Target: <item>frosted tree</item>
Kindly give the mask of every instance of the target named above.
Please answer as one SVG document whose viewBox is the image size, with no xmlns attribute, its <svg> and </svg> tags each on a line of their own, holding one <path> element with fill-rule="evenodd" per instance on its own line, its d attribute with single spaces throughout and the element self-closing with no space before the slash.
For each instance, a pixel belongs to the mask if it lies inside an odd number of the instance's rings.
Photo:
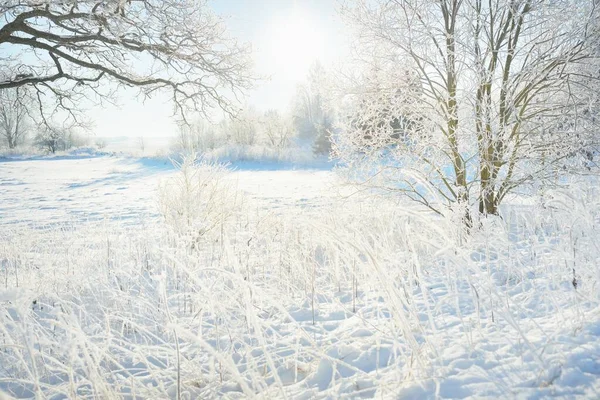
<svg viewBox="0 0 600 400">
<path fill-rule="evenodd" d="M 18 88 L 26 85 L 34 88 L 43 118 L 53 114 L 58 110 L 75 119 L 79 116 L 78 110 L 84 99 L 104 99 L 112 94 L 113 89 L 124 86 L 138 88 L 141 96 L 149 96 L 159 91 L 169 93 L 176 112 L 184 118 L 187 110 L 192 109 L 207 114 L 214 107 L 222 108 L 226 113 L 236 113 L 233 100 L 239 91 L 249 86 L 252 81 L 249 71 L 249 49 L 228 38 L 222 21 L 213 14 L 205 1 L 183 0 L 98 0 L 58 1 L 8 0 L 0 3 L 0 68 L 4 76 L 0 79 L 0 89 Z"/>
<path fill-rule="evenodd" d="M 226 138 L 228 142 L 244 146 L 251 146 L 257 144 L 258 140 L 258 124 L 259 116 L 254 108 L 246 106 L 239 114 L 234 117 L 230 117 L 224 120 L 220 125 L 221 131 Z"/>
<path fill-rule="evenodd" d="M 9 149 L 13 149 L 24 140 L 27 133 L 29 117 L 28 116 L 28 108 L 30 101 L 27 91 L 23 87 L 20 91 L 19 88 L 8 89 L 0 90 L 0 136 L 6 143 Z"/>
<path fill-rule="evenodd" d="M 175 144 L 177 151 L 193 154 L 216 148 L 218 142 L 218 138 L 216 132 L 216 127 L 198 116 L 199 117 L 192 120 L 188 123 L 181 123 L 179 127 L 178 133 Z"/>
<path fill-rule="evenodd" d="M 368 181 L 399 192 L 439 213 L 450 207 L 461 208 L 466 225 L 472 224 L 472 208 L 484 214 L 497 214 L 499 205 L 516 188 L 531 182 L 548 183 L 553 175 L 597 143 L 598 79 L 598 30 L 596 21 L 600 17 L 593 1 L 493 0 L 430 0 L 362 1 L 346 3 L 342 8 L 344 17 L 356 34 L 355 61 L 347 78 L 342 97 L 346 118 L 336 152 L 353 167 L 366 166 L 362 171 Z M 365 136 L 365 126 L 369 128 L 371 134 Z"/>
<path fill-rule="evenodd" d="M 54 125 L 48 126 L 42 125 L 34 140 L 39 148 L 53 154 L 58 150 L 66 150 L 68 146 L 67 142 L 67 138 L 69 135 L 69 128 L 64 128 Z"/>
<path fill-rule="evenodd" d="M 298 85 L 293 103 L 294 121 L 297 131 L 301 139 L 314 139 L 319 135 L 320 127 L 325 121 L 332 119 L 326 107 L 327 96 L 324 92 L 329 79 L 326 70 L 320 63 L 316 62 L 311 67 L 308 74 L 306 83 Z"/>
<path fill-rule="evenodd" d="M 265 112 L 260 122 L 264 135 L 264 139 L 269 147 L 277 149 L 288 147 L 293 136 L 293 130 L 290 122 L 276 110 L 270 110 Z"/>
<path fill-rule="evenodd" d="M 330 116 L 325 116 L 322 120 L 320 124 L 317 125 L 317 135 L 313 144 L 313 153 L 317 155 L 329 155 L 332 150 L 332 143 L 334 131 L 334 125 L 333 120 Z"/>
</svg>

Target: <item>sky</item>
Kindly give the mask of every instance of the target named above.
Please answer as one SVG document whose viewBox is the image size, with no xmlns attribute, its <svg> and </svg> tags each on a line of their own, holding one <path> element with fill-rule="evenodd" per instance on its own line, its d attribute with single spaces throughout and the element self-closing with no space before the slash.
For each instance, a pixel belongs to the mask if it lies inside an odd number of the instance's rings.
<svg viewBox="0 0 600 400">
<path fill-rule="evenodd" d="M 209 0 L 209 5 L 216 13 L 224 18 L 230 33 L 240 41 L 250 43 L 252 47 L 256 75 L 262 77 L 255 89 L 249 92 L 246 103 L 260 110 L 277 109 L 284 112 L 288 109 L 297 85 L 304 80 L 311 64 L 318 60 L 325 65 L 334 61 L 343 45 L 343 39 L 340 30 L 340 24 L 335 14 L 335 0 Z M 137 91 L 121 91 L 118 105 L 90 110 L 89 115 L 94 121 L 94 133 L 100 137 L 113 137 L 118 136 L 141 137 L 173 136 L 176 132 L 177 128 L 172 117 L 172 106 L 168 101 L 168 96 L 157 97 L 144 102 L 136 96 Z"/>
</svg>

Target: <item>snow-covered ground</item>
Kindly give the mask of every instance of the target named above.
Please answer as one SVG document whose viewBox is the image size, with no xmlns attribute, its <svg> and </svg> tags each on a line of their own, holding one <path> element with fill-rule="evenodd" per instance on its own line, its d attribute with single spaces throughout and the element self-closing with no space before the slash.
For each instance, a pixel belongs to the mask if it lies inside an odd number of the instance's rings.
<svg viewBox="0 0 600 400">
<path fill-rule="evenodd" d="M 80 158 L 60 157 L 62 158 L 9 161 L 0 163 L 1 208 L 0 213 L 3 226 L 26 223 L 32 226 L 48 224 L 65 224 L 109 218 L 122 220 L 143 218 L 149 215 L 157 215 L 156 209 L 152 206 L 155 198 L 158 179 L 173 171 L 165 162 L 146 164 L 138 160 L 131 160 L 106 157 L 92 157 Z"/>
<path fill-rule="evenodd" d="M 600 398 L 600 233 L 598 229 L 600 206 L 596 188 L 582 182 L 568 191 L 553 191 L 542 198 L 507 209 L 503 218 L 486 221 L 466 238 L 449 218 L 432 217 L 391 199 L 375 197 L 339 186 L 332 171 L 244 167 L 221 177 L 223 184 L 211 186 L 210 180 L 188 191 L 176 192 L 181 173 L 165 160 L 86 156 L 0 162 L 0 396 L 39 398 L 325 398 Z M 213 206 L 202 193 L 211 187 L 211 199 L 229 198 L 235 192 L 235 202 Z"/>
<path fill-rule="evenodd" d="M 157 192 L 160 182 L 177 172 L 172 163 L 167 158 L 127 158 L 104 156 L 99 157 L 92 154 L 82 156 L 42 157 L 31 159 L 0 160 L 0 220 L 3 227 L 18 224 L 27 224 L 31 226 L 77 224 L 102 220 L 113 220 L 135 224 L 141 219 L 158 218 Z M 228 177 L 234 186 L 246 194 L 255 207 L 268 208 L 274 211 L 291 207 L 311 207 L 319 204 L 335 194 L 330 170 L 310 170 L 278 169 L 272 165 L 266 169 L 261 169 L 259 164 L 254 163 L 231 167 L 235 172 Z"/>
</svg>

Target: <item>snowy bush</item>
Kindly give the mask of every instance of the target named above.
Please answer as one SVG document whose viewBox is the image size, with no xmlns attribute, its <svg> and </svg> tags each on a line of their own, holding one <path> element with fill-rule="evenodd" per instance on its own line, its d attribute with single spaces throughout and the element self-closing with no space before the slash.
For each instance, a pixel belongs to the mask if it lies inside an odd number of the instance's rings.
<svg viewBox="0 0 600 400">
<path fill-rule="evenodd" d="M 222 230 L 225 223 L 237 210 L 241 203 L 241 198 L 235 186 L 235 182 L 230 179 L 227 166 L 197 158 L 193 155 L 185 155 L 181 162 L 173 161 L 179 172 L 173 177 L 162 183 L 159 192 L 160 209 L 166 223 L 177 234 L 185 237 L 192 243 L 198 242 L 207 234 L 218 228 Z"/>
</svg>

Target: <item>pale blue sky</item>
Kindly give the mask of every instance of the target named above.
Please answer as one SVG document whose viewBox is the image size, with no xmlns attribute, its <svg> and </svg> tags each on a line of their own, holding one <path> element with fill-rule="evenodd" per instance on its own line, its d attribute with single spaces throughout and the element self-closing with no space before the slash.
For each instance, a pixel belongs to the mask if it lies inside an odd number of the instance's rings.
<svg viewBox="0 0 600 400">
<path fill-rule="evenodd" d="M 335 14 L 335 0 L 210 0 L 209 4 L 216 13 L 225 17 L 230 33 L 241 41 L 251 43 L 254 51 L 255 68 L 258 75 L 265 77 L 248 96 L 247 102 L 260 110 L 275 108 L 284 111 L 288 108 L 297 84 L 304 80 L 309 66 L 317 59 L 326 65 L 332 62 L 340 52 L 343 40 L 340 31 L 340 25 Z M 139 137 L 172 136 L 177 129 L 171 117 L 172 109 L 165 97 L 150 99 L 143 105 L 133 92 L 122 92 L 119 107 L 108 106 L 103 109 L 90 110 L 90 115 L 95 121 L 95 132 L 97 136 L 124 136 Z"/>
</svg>

